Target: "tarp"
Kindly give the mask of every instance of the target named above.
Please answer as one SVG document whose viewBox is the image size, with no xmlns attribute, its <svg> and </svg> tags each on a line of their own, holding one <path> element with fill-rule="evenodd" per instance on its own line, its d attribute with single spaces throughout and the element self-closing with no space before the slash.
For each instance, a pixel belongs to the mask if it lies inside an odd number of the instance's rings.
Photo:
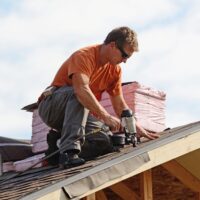
<svg viewBox="0 0 200 200">
<path fill-rule="evenodd" d="M 31 148 L 32 148 L 31 144 L 17 140 L 4 137 L 0 137 L 0 153 L 2 157 L 3 162 L 14 161 L 20 160 L 24 159 L 33 155 Z"/>
</svg>

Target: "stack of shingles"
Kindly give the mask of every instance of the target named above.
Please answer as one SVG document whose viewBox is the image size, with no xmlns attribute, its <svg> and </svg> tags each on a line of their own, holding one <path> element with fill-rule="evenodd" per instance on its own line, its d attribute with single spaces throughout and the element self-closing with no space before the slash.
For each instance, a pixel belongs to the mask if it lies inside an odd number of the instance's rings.
<svg viewBox="0 0 200 200">
<path fill-rule="evenodd" d="M 30 157 L 26 158 L 26 159 L 14 162 L 14 171 L 23 171 L 27 169 L 31 166 L 35 165 L 34 168 L 38 168 L 43 166 L 44 165 L 43 162 L 37 163 L 46 155 L 43 153 L 41 154 L 40 154 Z M 39 163 L 36 165 L 34 164 Z"/>
<path fill-rule="evenodd" d="M 127 83 L 122 86 L 124 97 L 128 105 L 133 111 L 138 122 L 146 129 L 153 132 L 159 132 L 165 130 L 165 98 L 166 96 L 164 92 L 155 90 L 149 87 L 144 86 L 136 82 Z M 44 156 L 44 152 L 46 151 L 47 147 L 46 137 L 48 133 L 50 128 L 44 124 L 38 114 L 38 110 L 36 108 L 33 112 L 32 127 L 32 137 L 31 142 L 33 145 L 32 149 L 33 153 L 38 154 L 37 156 L 18 162 L 18 167 L 15 167 L 15 170 L 19 171 L 24 170 L 25 166 L 27 167 L 36 162 Z M 102 98 L 101 103 L 109 113 L 115 115 L 114 111 L 112 107 L 110 99 L 108 94 L 104 92 Z M 38 167 L 42 165 L 38 165 Z"/>
<path fill-rule="evenodd" d="M 49 132 L 50 128 L 45 124 L 43 122 L 39 116 L 38 114 L 38 110 L 36 108 L 34 111 L 33 109 L 32 122 L 32 136 L 31 140 L 32 148 L 32 152 L 37 155 L 35 155 L 31 157 L 26 158 L 26 159 L 8 163 L 4 163 L 3 166 L 3 170 L 4 172 L 11 171 L 23 171 L 27 169 L 31 166 L 38 162 L 40 160 L 45 156 L 44 152 L 45 152 L 48 146 L 47 145 L 46 137 L 48 132 Z M 43 164 L 42 162 L 35 166 L 33 167 L 37 168 L 43 166 Z"/>
<path fill-rule="evenodd" d="M 45 152 L 48 146 L 47 145 L 46 136 L 50 129 L 41 119 L 38 114 L 38 109 L 35 109 L 33 112 L 32 125 L 32 138 L 31 136 L 32 152 L 37 155 L 27 158 L 23 160 L 17 161 L 13 163 L 14 171 L 23 171 L 27 169 L 31 166 L 38 162 L 40 160 L 45 156 L 44 152 Z M 42 167 L 44 163 L 43 164 L 42 162 L 35 166 L 34 166 L 35 168 Z"/>
<path fill-rule="evenodd" d="M 11 161 L 7 162 L 4 162 L 3 165 L 3 172 L 15 171 L 14 163 Z"/>
<path fill-rule="evenodd" d="M 9 171 L 23 171 L 36 163 L 40 160 L 45 156 L 44 152 L 46 151 L 47 147 L 46 136 L 50 129 L 46 124 L 44 124 L 38 114 L 38 110 L 36 108 L 33 112 L 32 119 L 32 136 L 31 140 L 32 148 L 32 152 L 37 155 L 35 155 L 26 159 L 17 161 L 12 163 L 13 166 L 9 165 L 10 168 L 8 168 L 8 163 L 4 163 L 3 168 L 3 170 L 4 172 Z M 36 168 L 40 167 L 44 164 L 42 163 L 37 164 L 39 165 L 33 166 Z"/>
<path fill-rule="evenodd" d="M 42 154 L 40 154 L 33 156 L 27 158 L 22 160 L 17 161 L 13 161 L 5 162 L 3 164 L 3 172 L 15 171 L 18 172 L 23 171 L 27 169 L 31 166 L 36 164 L 37 163 L 38 163 L 35 167 L 34 165 L 34 168 L 42 167 L 44 165 L 43 162 L 40 162 L 39 164 L 38 161 L 42 159 L 45 155 L 43 152 Z"/>
<path fill-rule="evenodd" d="M 159 132 L 164 130 L 165 128 L 165 103 L 166 95 L 164 92 L 152 89 L 152 88 L 142 85 L 137 82 L 131 82 L 133 83 L 128 83 L 123 85 L 123 93 L 125 100 L 129 107 L 133 110 L 135 117 L 140 124 L 147 130 L 154 132 Z M 103 93 L 102 99 L 101 103 L 109 113 L 115 115 L 115 113 L 111 104 L 111 102 L 107 93 Z"/>
<path fill-rule="evenodd" d="M 4 162 L 3 165 L 3 172 L 16 171 L 23 171 L 27 169 L 31 166 L 35 164 L 45 156 L 44 151 L 47 149 L 46 136 L 50 128 L 42 122 L 42 121 L 38 114 L 38 110 L 36 108 L 33 112 L 32 125 L 32 136 L 31 140 L 32 148 L 32 152 L 34 155 L 35 156 L 27 157 L 22 160 L 13 161 L 12 159 L 8 162 Z M 43 166 L 44 163 L 42 162 L 33 167 L 36 168 Z M 17 147 L 16 146 L 16 151 L 18 151 Z"/>
<path fill-rule="evenodd" d="M 35 164 L 40 159 L 45 156 L 43 155 L 45 154 L 35 155 L 32 152 L 32 147 L 30 143 L 26 143 L 20 142 L 21 141 L 15 143 L 15 140 L 9 138 L 7 138 L 11 140 L 11 142 L 6 144 L 7 143 L 2 143 L 3 147 L 0 144 L 0 152 L 2 156 L 3 164 L 3 172 L 16 171 L 22 171 L 27 168 L 31 165 Z M 42 163 L 36 166 L 38 167 L 42 166 Z"/>
<path fill-rule="evenodd" d="M 44 152 L 47 148 L 47 144 L 46 139 L 48 131 L 49 133 L 50 128 L 45 124 L 43 122 L 38 113 L 38 111 L 36 108 L 33 112 L 32 125 L 32 135 L 31 142 L 33 145 L 32 149 L 33 153 L 39 153 Z"/>
</svg>

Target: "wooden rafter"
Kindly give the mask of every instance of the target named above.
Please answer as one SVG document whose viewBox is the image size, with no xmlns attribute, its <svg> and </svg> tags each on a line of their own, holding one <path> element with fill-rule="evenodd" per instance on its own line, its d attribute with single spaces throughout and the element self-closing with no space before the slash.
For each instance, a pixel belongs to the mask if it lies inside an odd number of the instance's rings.
<svg viewBox="0 0 200 200">
<path fill-rule="evenodd" d="M 200 193 L 199 191 L 196 195 L 196 196 L 195 200 L 200 200 Z"/>
<path fill-rule="evenodd" d="M 152 174 L 151 169 L 146 171 L 145 171 L 140 174 L 140 182 L 141 196 L 141 200 L 153 200 L 152 184 Z"/>
<path fill-rule="evenodd" d="M 89 195 L 81 199 L 84 200 L 96 200 L 96 196 L 95 193 L 93 193 Z"/>
<path fill-rule="evenodd" d="M 200 180 L 193 175 L 186 169 L 176 161 L 174 160 L 167 162 L 161 165 L 167 170 L 174 176 L 181 181 L 181 182 L 192 190 L 198 193 L 200 192 Z"/>
<path fill-rule="evenodd" d="M 97 192 L 89 195 L 81 199 L 84 200 L 107 200 L 107 198 L 103 190 L 101 190 Z"/>
<path fill-rule="evenodd" d="M 118 183 L 111 186 L 110 185 L 110 189 L 123 199 L 125 200 L 129 199 L 127 200 L 138 200 L 140 199 L 138 195 L 132 190 L 122 182 L 120 182 Z"/>
<path fill-rule="evenodd" d="M 103 190 L 99 190 L 101 191 L 96 192 L 96 200 L 108 200 Z"/>
</svg>

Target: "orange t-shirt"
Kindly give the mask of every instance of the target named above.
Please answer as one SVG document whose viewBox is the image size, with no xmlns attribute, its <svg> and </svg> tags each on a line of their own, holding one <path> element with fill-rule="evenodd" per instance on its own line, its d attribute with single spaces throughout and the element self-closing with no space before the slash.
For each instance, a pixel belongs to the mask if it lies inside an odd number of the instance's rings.
<svg viewBox="0 0 200 200">
<path fill-rule="evenodd" d="M 75 73 L 82 73 L 88 76 L 90 81 L 89 86 L 91 90 L 98 100 L 102 99 L 101 98 L 101 94 L 105 91 L 106 91 L 112 96 L 116 96 L 120 94 L 121 94 L 122 90 L 121 89 L 121 67 L 118 65 L 114 66 L 110 64 L 106 64 L 102 67 L 99 63 L 99 54 L 101 45 L 94 45 L 92 46 L 86 47 L 79 50 L 72 54 L 62 65 L 58 71 L 51 85 L 60 87 L 66 85 L 71 86 L 72 84 L 71 76 Z"/>
</svg>

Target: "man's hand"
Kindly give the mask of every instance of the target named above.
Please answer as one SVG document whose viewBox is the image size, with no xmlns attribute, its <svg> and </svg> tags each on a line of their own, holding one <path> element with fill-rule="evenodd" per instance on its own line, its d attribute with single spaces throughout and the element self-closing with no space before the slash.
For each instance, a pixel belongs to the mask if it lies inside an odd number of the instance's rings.
<svg viewBox="0 0 200 200">
<path fill-rule="evenodd" d="M 137 124 L 136 123 L 137 133 L 139 137 L 144 137 L 149 139 L 151 140 L 161 137 L 156 133 L 152 133 L 147 131 L 139 125 Z"/>
<path fill-rule="evenodd" d="M 119 131 L 119 130 L 121 126 L 120 119 L 117 118 L 113 116 L 109 115 L 108 115 L 103 119 L 105 123 L 105 124 L 109 126 L 112 132 L 114 132 Z"/>
</svg>

